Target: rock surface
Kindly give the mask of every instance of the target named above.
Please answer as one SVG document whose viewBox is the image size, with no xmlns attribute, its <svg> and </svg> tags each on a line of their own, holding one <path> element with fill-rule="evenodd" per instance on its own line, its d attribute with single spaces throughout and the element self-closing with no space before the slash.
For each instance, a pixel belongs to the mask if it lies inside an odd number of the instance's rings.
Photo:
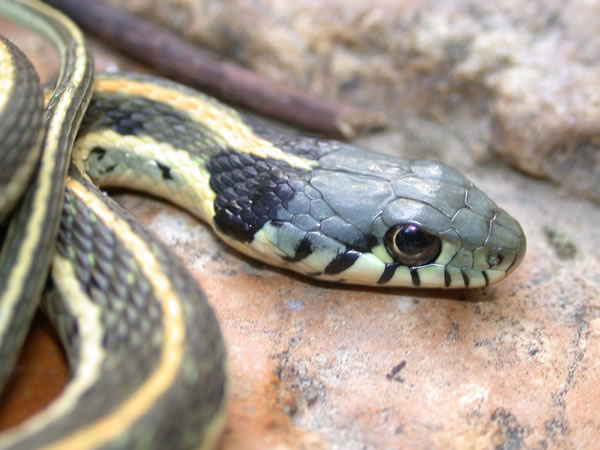
<svg viewBox="0 0 600 450">
<path fill-rule="evenodd" d="M 285 1 L 253 2 L 246 0 L 138 0 L 127 2 L 111 1 L 115 4 L 165 24 L 188 39 L 215 50 L 271 79 L 294 83 L 315 93 L 384 109 L 399 125 L 408 117 L 427 116 L 441 123 L 460 140 L 478 160 L 487 158 L 490 151 L 498 152 L 511 164 L 531 174 L 553 180 L 584 197 L 600 201 L 600 145 L 598 141 L 600 126 L 599 4 L 583 0 L 569 2 L 537 0 L 526 4 L 511 0 L 490 3 L 444 0 L 394 2 L 387 0 L 365 2 L 336 0 L 289 2 Z"/>
<path fill-rule="evenodd" d="M 437 56 L 422 56 L 422 77 L 396 81 L 402 94 L 388 95 L 386 108 L 403 108 L 402 99 L 413 98 L 403 126 L 362 139 L 360 143 L 391 154 L 437 158 L 455 165 L 521 222 L 528 237 L 528 255 L 520 268 L 509 279 L 487 289 L 468 291 L 376 290 L 321 284 L 248 260 L 221 244 L 207 227 L 185 213 L 155 200 L 120 194 L 117 199 L 157 233 L 179 255 L 203 285 L 225 331 L 231 360 L 232 400 L 220 449 L 289 448 L 484 448 L 592 448 L 600 437 L 600 210 L 597 205 L 560 190 L 556 185 L 520 174 L 493 159 L 477 165 L 467 155 L 472 148 L 486 149 L 493 134 L 491 111 L 500 104 L 483 81 L 471 97 L 447 84 L 449 71 L 436 77 L 447 49 Z M 447 34 L 466 19 L 448 13 L 452 5 L 443 4 L 432 13 L 412 18 L 418 22 L 445 21 Z M 29 394 L 43 390 L 43 384 L 20 387 L 10 408 L 0 409 L 0 423 L 14 415 Z M 131 71 L 130 66 L 95 43 L 98 70 L 117 66 Z M 364 55 L 388 64 L 382 48 L 379 60 L 371 50 L 398 40 L 382 34 L 378 40 L 366 41 Z M 363 85 L 377 93 L 378 85 L 357 76 L 360 89 L 346 88 L 339 92 L 360 101 Z M 208 15 L 218 16 L 216 2 L 196 3 Z M 373 10 L 395 11 L 395 2 L 378 1 Z M 338 26 L 350 38 L 361 33 L 361 27 Z M 48 370 L 61 378 L 61 360 L 56 358 Z M 335 92 L 305 80 L 298 81 L 320 92 Z M 338 3 L 336 7 L 342 22 L 352 15 Z M 442 84 L 455 94 L 443 100 L 438 94 Z M 544 23 L 538 10 L 525 10 L 526 16 Z M 34 44 L 28 53 L 48 55 Z M 388 57 L 401 64 L 400 50 Z M 173 14 L 187 23 L 188 14 Z M 379 14 L 385 24 L 392 16 Z M 306 3 L 317 10 L 321 2 Z M 265 55 L 261 62 L 266 68 L 269 57 Z M 417 117 L 427 109 L 429 118 Z M 515 1 L 512 10 L 523 9 Z M 519 19 L 504 12 L 516 24 Z M 408 32 L 398 27 L 399 37 Z M 281 9 L 287 2 L 273 3 Z M 401 23 L 412 23 L 407 15 Z M 256 2 L 245 2 L 248 9 Z M 396 70 L 403 72 L 404 62 Z"/>
</svg>

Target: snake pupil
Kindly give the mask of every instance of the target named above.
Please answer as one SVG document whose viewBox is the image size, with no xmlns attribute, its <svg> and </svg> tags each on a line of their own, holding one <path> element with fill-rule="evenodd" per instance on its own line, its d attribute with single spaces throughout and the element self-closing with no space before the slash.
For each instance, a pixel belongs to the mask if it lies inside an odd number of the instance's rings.
<svg viewBox="0 0 600 450">
<path fill-rule="evenodd" d="M 386 235 L 386 247 L 395 260 L 402 264 L 409 266 L 417 266 L 427 264 L 431 262 L 438 256 L 441 246 L 439 238 L 431 234 L 424 232 L 417 224 L 402 224 L 391 228 Z"/>
</svg>

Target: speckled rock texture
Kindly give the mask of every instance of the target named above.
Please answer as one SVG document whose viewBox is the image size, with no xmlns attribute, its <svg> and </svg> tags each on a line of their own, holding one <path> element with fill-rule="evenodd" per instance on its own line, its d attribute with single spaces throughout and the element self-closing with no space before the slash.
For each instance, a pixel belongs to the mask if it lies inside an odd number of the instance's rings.
<svg viewBox="0 0 600 450">
<path fill-rule="evenodd" d="M 600 5 L 586 0 L 566 2 L 553 0 L 485 2 L 466 0 L 391 1 L 379 0 L 367 2 L 334 0 L 272 1 L 258 2 L 243 0 L 134 0 L 127 2 L 111 1 L 168 26 L 188 39 L 213 49 L 271 79 L 293 83 L 317 94 L 380 108 L 401 126 L 407 117 L 426 116 L 440 122 L 480 161 L 492 151 L 499 153 L 511 164 L 531 174 L 553 180 L 584 197 L 600 201 L 600 145 L 597 138 L 600 126 L 600 56 L 599 43 Z"/>
<path fill-rule="evenodd" d="M 550 2 L 529 4 L 504 2 L 494 14 L 482 4 L 403 3 L 403 14 L 395 2 L 370 2 L 370 9 L 358 15 L 358 5 L 330 2 L 303 2 L 307 11 L 336 10 L 337 22 L 330 41 L 315 37 L 310 45 L 295 37 L 294 22 L 308 35 L 318 32 L 320 21 L 334 22 L 332 16 L 282 13 L 288 2 L 273 2 L 269 21 L 286 23 L 290 30 L 270 28 L 272 46 L 290 39 L 299 53 L 265 54 L 253 64 L 266 75 L 293 80 L 318 92 L 362 102 L 376 101 L 402 119 L 387 132 L 360 139 L 359 143 L 390 154 L 438 159 L 456 166 L 521 223 L 528 237 L 528 253 L 520 268 L 508 279 L 487 289 L 447 291 L 402 289 L 382 290 L 322 284 L 256 263 L 227 248 L 196 218 L 158 201 L 130 194 L 116 197 L 175 250 L 205 289 L 227 337 L 231 366 L 232 392 L 226 429 L 219 449 L 331 449 L 462 448 L 551 449 L 594 448 L 600 437 L 600 208 L 551 183 L 519 173 L 493 156 L 483 157 L 490 145 L 509 152 L 508 141 L 524 158 L 527 146 L 560 133 L 558 122 L 541 134 L 525 132 L 550 114 L 568 114 L 558 106 L 536 109 L 524 100 L 542 87 L 502 82 L 516 57 L 512 50 L 527 28 L 532 37 L 546 36 L 547 47 L 565 41 L 551 32 L 571 6 Z M 226 52 L 249 63 L 247 40 L 261 32 L 235 22 L 261 18 L 252 11 L 265 3 L 239 2 L 241 8 L 211 34 L 231 36 Z M 95 43 L 97 69 L 139 70 Z M 26 384 L 9 409 L 0 407 L 0 423 L 5 423 L 26 399 L 49 383 Z M 218 20 L 231 3 L 196 2 L 197 7 L 209 20 Z M 187 2 L 179 1 L 171 13 L 182 28 L 203 14 L 182 11 Z M 306 48 L 311 49 L 313 72 L 291 70 Z M 577 47 L 592 65 L 597 41 L 592 35 Z M 546 70 L 531 64 L 541 83 L 572 69 Z M 558 66 L 562 53 L 536 47 L 529 41 L 522 51 L 550 53 Z M 352 70 L 341 70 L 336 55 L 326 59 L 327 47 L 336 49 Z M 571 131 L 593 123 L 571 115 Z M 504 99 L 499 93 L 510 88 L 524 92 Z M 29 52 L 46 59 L 49 54 L 34 45 Z M 594 23 L 591 3 L 580 4 L 588 9 L 589 28 Z M 379 64 L 380 70 L 363 70 L 363 63 Z M 56 359 L 47 370 L 61 374 Z M 416 24 L 426 28 L 418 32 L 408 30 Z M 473 51 L 486 42 L 490 50 Z M 582 96 L 578 101 L 591 104 L 591 97 Z M 587 31 L 582 23 L 571 33 Z M 522 119 L 506 117 L 510 109 Z M 464 43 L 459 37 L 471 28 Z M 344 84 L 336 74 L 349 76 Z M 480 33 L 488 37 L 478 45 Z M 385 33 L 387 23 L 397 24 Z"/>
</svg>

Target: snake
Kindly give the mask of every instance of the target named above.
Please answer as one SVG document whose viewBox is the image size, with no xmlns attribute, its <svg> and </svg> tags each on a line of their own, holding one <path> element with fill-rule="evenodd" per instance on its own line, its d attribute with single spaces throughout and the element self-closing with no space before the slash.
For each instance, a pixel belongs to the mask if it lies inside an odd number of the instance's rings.
<svg viewBox="0 0 600 450">
<path fill-rule="evenodd" d="M 189 87 L 148 74 L 94 74 L 92 59 L 81 31 L 64 15 L 37 0 L 0 1 L 0 14 L 37 31 L 55 46 L 62 62 L 58 80 L 47 102 L 35 70 L 16 46 L 0 37 L 0 244 L 0 384 L 6 381 L 38 304 L 53 321 L 65 348 L 73 375 L 61 395 L 43 411 L 0 435 L 0 448 L 212 448 L 224 428 L 229 387 L 226 345 L 216 318 L 201 287 L 174 253 L 100 188 L 124 187 L 158 196 L 185 209 L 212 228 L 222 240 L 243 255 L 326 282 L 383 287 L 480 289 L 502 280 L 519 266 L 526 253 L 526 237 L 519 223 L 457 170 L 433 161 L 410 161 L 331 139 L 286 132 L 251 114 L 240 112 Z"/>
</svg>

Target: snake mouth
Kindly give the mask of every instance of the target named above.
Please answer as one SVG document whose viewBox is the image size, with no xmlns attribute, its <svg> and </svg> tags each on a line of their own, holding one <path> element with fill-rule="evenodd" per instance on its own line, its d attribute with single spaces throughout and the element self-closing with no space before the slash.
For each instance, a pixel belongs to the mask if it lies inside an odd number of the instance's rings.
<svg viewBox="0 0 600 450">
<path fill-rule="evenodd" d="M 493 270 L 503 270 L 505 273 L 505 277 L 512 273 L 521 263 L 525 257 L 527 249 L 527 241 L 523 229 L 517 220 L 501 209 L 495 217 L 495 221 L 494 226 L 503 228 L 512 237 L 508 242 L 512 243 L 509 247 L 493 248 L 488 252 L 488 258 L 489 268 Z"/>
<path fill-rule="evenodd" d="M 516 255 L 511 265 L 507 268 L 506 272 L 506 276 L 512 273 L 521 263 L 524 259 L 527 251 L 527 243 L 526 238 L 524 234 L 522 234 L 519 241 L 519 246 L 516 251 Z"/>
</svg>

